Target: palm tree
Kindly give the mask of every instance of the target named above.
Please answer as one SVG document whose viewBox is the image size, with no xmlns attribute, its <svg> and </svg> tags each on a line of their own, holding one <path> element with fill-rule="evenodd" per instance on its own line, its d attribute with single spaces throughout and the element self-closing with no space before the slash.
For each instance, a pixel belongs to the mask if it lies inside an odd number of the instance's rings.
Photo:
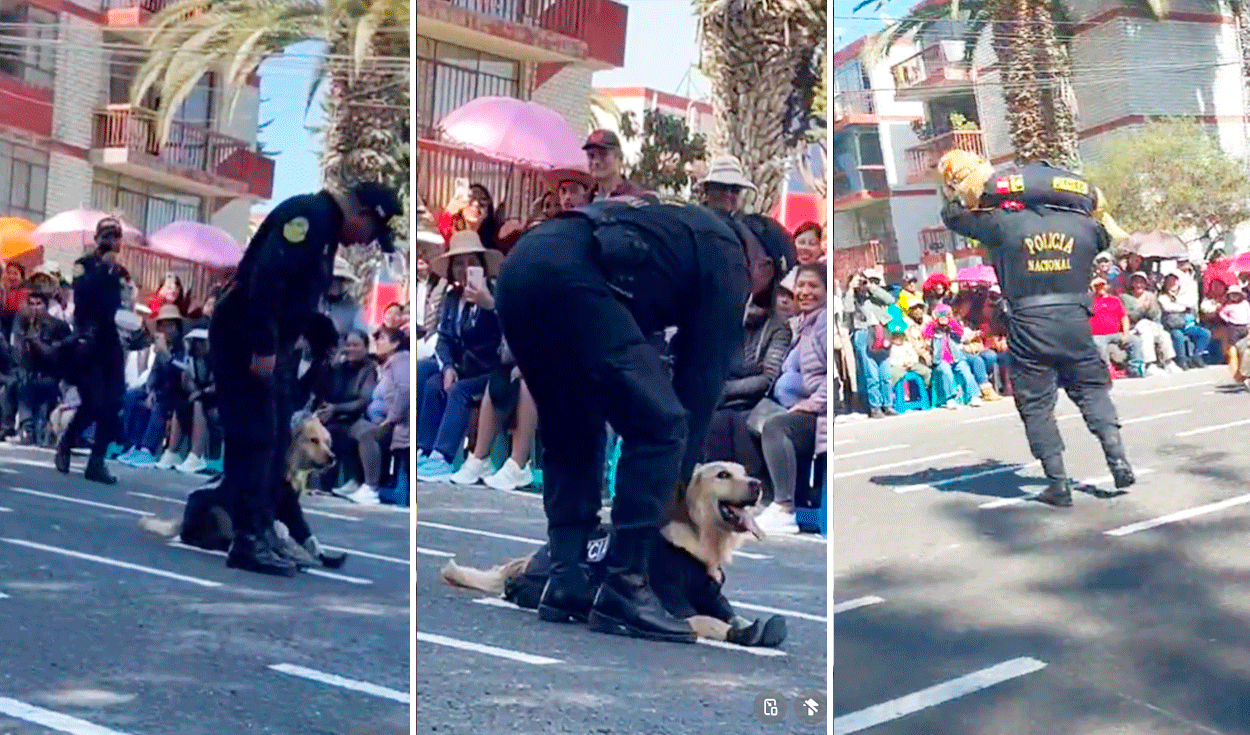
<svg viewBox="0 0 1250 735">
<path fill-rule="evenodd" d="M 863 53 L 869 65 L 880 62 L 895 41 L 910 33 L 926 30 L 936 22 L 962 18 L 965 24 L 964 43 L 964 63 L 970 63 L 978 41 L 988 26 L 991 36 L 991 44 L 1001 71 L 1001 84 L 1010 136 L 1018 163 L 1047 160 L 1057 165 L 1077 168 L 1080 164 L 1076 119 L 1076 102 L 1072 84 L 1072 68 L 1069 55 L 1072 21 L 1062 0 L 947 0 L 918 9 L 906 19 L 893 23 L 875 37 Z M 882 6 L 881 0 L 867 0 L 856 7 L 857 11 L 869 5 Z"/>
<path fill-rule="evenodd" d="M 736 155 L 759 190 L 748 206 L 757 211 L 768 212 L 776 205 L 798 141 L 808 133 L 812 96 L 819 81 L 819 66 L 826 43 L 827 0 L 693 0 L 700 21 L 701 51 L 700 69 L 712 84 L 712 105 L 717 127 L 709 146 L 712 152 Z"/>
<path fill-rule="evenodd" d="M 143 100 L 151 90 L 158 96 L 156 132 L 164 144 L 177 109 L 207 72 L 222 72 L 223 89 L 230 90 L 226 115 L 231 118 L 242 88 L 264 60 L 278 55 L 295 43 L 312 40 L 325 43 L 326 52 L 309 91 L 309 105 L 319 85 L 326 88 L 323 166 L 325 185 L 336 187 L 350 181 L 375 180 L 406 190 L 409 178 L 407 169 L 410 0 L 203 0 L 178 0 L 153 17 L 145 44 L 150 54 L 136 74 L 131 90 L 132 100 Z"/>
</svg>

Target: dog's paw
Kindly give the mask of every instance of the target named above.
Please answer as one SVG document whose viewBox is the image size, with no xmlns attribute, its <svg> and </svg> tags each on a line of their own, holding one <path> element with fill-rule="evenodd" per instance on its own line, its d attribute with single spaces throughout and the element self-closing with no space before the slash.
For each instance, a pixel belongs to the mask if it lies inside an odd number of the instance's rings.
<svg viewBox="0 0 1250 735">
<path fill-rule="evenodd" d="M 750 647 L 777 647 L 786 639 L 787 629 L 785 618 L 779 615 L 775 615 L 763 622 L 758 619 L 745 626 L 738 625 L 730 629 L 727 635 L 727 641 L 739 645 Z"/>
</svg>

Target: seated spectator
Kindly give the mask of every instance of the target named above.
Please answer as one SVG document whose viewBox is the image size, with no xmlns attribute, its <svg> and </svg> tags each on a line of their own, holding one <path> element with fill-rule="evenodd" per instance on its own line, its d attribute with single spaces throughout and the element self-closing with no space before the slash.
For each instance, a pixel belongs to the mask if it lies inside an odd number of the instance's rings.
<svg viewBox="0 0 1250 735">
<path fill-rule="evenodd" d="M 1113 370 L 1116 366 L 1111 357 L 1110 346 L 1115 345 L 1125 352 L 1127 356 L 1125 367 L 1128 375 L 1137 376 L 1144 374 L 1140 340 L 1132 333 L 1129 320 L 1123 304 L 1119 298 L 1108 293 L 1108 281 L 1101 277 L 1097 277 L 1092 280 L 1092 315 L 1090 319 L 1091 334 L 1104 362 Z"/>
<path fill-rule="evenodd" d="M 1157 296 L 1152 289 L 1149 277 L 1143 272 L 1133 272 L 1128 279 L 1128 291 L 1120 297 L 1134 335 L 1139 339 L 1142 358 L 1146 366 L 1145 375 L 1154 375 L 1163 372 L 1175 373 L 1182 371 L 1176 363 L 1175 346 L 1171 336 L 1162 324 L 1162 310 Z"/>
<path fill-rule="evenodd" d="M 378 377 L 364 414 L 350 428 L 351 435 L 358 452 L 364 482 L 348 497 L 357 503 L 374 505 L 380 502 L 379 489 L 386 455 L 395 449 L 406 448 L 409 442 L 410 350 L 408 335 L 400 329 L 383 326 L 374 334 L 375 352 L 379 365 L 377 369 Z"/>
<path fill-rule="evenodd" d="M 349 496 L 359 488 L 363 471 L 353 459 L 357 452 L 352 429 L 364 415 L 372 397 L 377 380 L 377 367 L 368 354 L 368 336 L 360 330 L 352 330 L 343 339 L 337 362 L 330 369 L 327 382 L 314 398 L 317 404 L 314 412 L 330 434 L 336 456 L 340 458 L 346 482 L 337 492 Z M 329 472 L 322 475 L 322 490 L 330 491 L 336 473 Z"/>
<path fill-rule="evenodd" d="M 164 278 L 161 287 L 148 299 L 147 306 L 152 314 L 156 314 L 164 304 L 172 304 L 178 307 L 181 313 L 185 315 L 190 314 L 190 299 L 179 276 L 172 273 L 167 273 Z"/>
<path fill-rule="evenodd" d="M 1187 297 L 1184 287 L 1186 277 L 1177 273 L 1171 273 L 1165 277 L 1163 290 L 1159 294 L 1159 301 L 1162 313 L 1162 325 L 1169 333 L 1173 341 L 1177 363 L 1183 368 L 1200 368 L 1205 366 L 1205 355 L 1211 340 L 1211 332 L 1198 323 L 1196 312 L 1196 289 Z"/>
<path fill-rule="evenodd" d="M 65 304 L 62 299 L 62 292 L 61 284 L 63 280 L 58 263 L 51 261 L 45 261 L 32 272 L 28 285 L 29 291 L 43 293 L 47 298 L 47 314 L 59 320 L 67 321 Z"/>
<path fill-rule="evenodd" d="M 183 376 L 183 391 L 186 396 L 185 404 L 174 414 L 182 435 L 190 435 L 190 447 L 185 460 L 174 468 L 181 473 L 193 474 L 204 471 L 207 467 L 205 458 L 208 448 L 210 423 L 215 423 L 217 405 L 215 387 L 208 357 L 208 330 L 201 327 L 189 331 L 185 338 L 186 350 L 186 359 Z"/>
<path fill-rule="evenodd" d="M 61 369 L 59 362 L 59 351 L 62 344 L 71 337 L 71 327 L 65 322 L 47 312 L 49 296 L 39 289 L 28 292 L 25 310 L 17 318 L 14 329 L 14 340 L 19 359 L 20 375 L 18 382 L 18 418 L 19 442 L 29 445 L 51 446 L 47 427 L 48 417 L 59 401 Z"/>
<path fill-rule="evenodd" d="M 586 172 L 574 169 L 562 169 L 548 173 L 544 180 L 552 192 L 554 199 L 552 209 L 544 211 L 544 219 L 549 219 L 559 212 L 571 210 L 589 203 L 595 180 Z"/>
<path fill-rule="evenodd" d="M 415 325 L 416 356 L 419 361 L 434 357 L 434 352 L 437 339 L 438 322 L 447 284 L 429 265 L 433 257 L 423 246 L 418 248 L 416 264 L 416 287 L 414 301 L 416 311 L 412 320 Z"/>
<path fill-rule="evenodd" d="M 182 335 L 183 316 L 176 305 L 167 302 L 157 311 L 153 339 L 155 359 L 150 371 L 146 387 L 146 402 L 151 410 L 142 437 L 133 449 L 117 458 L 119 462 L 138 468 L 150 468 L 171 469 L 179 463 L 173 449 L 182 440 L 175 421 L 173 446 L 167 447 L 158 460 L 155 454 L 160 451 L 166 437 L 166 430 L 175 411 L 185 403 L 186 395 L 183 391 L 183 378 L 185 347 Z"/>
<path fill-rule="evenodd" d="M 382 317 L 381 326 L 391 329 L 407 330 L 408 326 L 408 319 L 407 310 L 405 305 L 397 302 L 392 302 L 385 307 Z"/>
<path fill-rule="evenodd" d="M 921 377 L 927 390 L 931 383 L 932 370 L 930 366 L 925 363 L 915 345 L 908 337 L 908 327 L 906 323 L 896 320 L 887 325 L 891 336 L 890 365 L 890 385 L 891 395 L 896 389 L 897 383 L 908 373 L 914 373 Z M 922 307 L 924 304 L 918 304 L 913 307 Z"/>
<path fill-rule="evenodd" d="M 351 265 L 343 256 L 337 256 L 334 260 L 333 277 L 329 288 L 323 297 L 320 311 L 330 317 L 335 324 L 340 336 L 344 337 L 353 330 L 367 334 L 367 325 L 365 324 L 363 310 L 352 293 L 352 286 L 360 282 Z"/>
<path fill-rule="evenodd" d="M 931 313 L 934 306 L 939 303 L 949 303 L 951 298 L 951 282 L 945 274 L 935 273 L 926 278 L 922 286 L 922 296 L 927 307 Z"/>
<path fill-rule="evenodd" d="M 1225 323 L 1221 320 L 1218 313 L 1225 303 L 1225 299 L 1229 285 L 1221 276 L 1213 279 L 1207 284 L 1205 296 L 1199 301 L 1199 323 L 1208 329 L 1211 334 L 1211 341 L 1216 343 L 1217 353 L 1221 355 L 1227 355 L 1227 349 L 1231 344 Z"/>
<path fill-rule="evenodd" d="M 446 247 L 450 247 L 452 238 L 456 232 L 468 231 L 476 233 L 479 241 L 486 250 L 502 250 L 500 244 L 500 234 L 502 219 L 496 211 L 492 196 L 485 186 L 479 183 L 470 185 L 467 190 L 457 191 L 444 212 L 440 214 L 437 220 L 437 226 L 444 239 Z"/>
<path fill-rule="evenodd" d="M 964 328 L 954 316 L 949 304 L 938 303 L 932 310 L 933 318 L 924 328 L 924 337 L 930 344 L 934 369 L 946 398 L 943 406 L 949 409 L 959 408 L 957 394 L 961 389 L 956 383 L 956 375 L 962 382 L 962 390 L 970 405 L 977 407 L 982 405 L 978 387 L 961 345 Z"/>
<path fill-rule="evenodd" d="M 796 396 L 774 391 L 775 400 L 788 411 L 766 418 L 761 429 L 762 451 L 774 494 L 773 501 L 757 516 L 757 523 L 767 534 L 798 533 L 795 517 L 795 501 L 801 477 L 806 488 L 812 460 L 826 451 L 827 413 L 827 293 L 826 268 L 823 264 L 813 263 L 799 267 L 795 285 L 795 302 L 798 312 L 791 327 L 797 338 L 791 353 L 798 355 L 796 360 L 787 359 L 784 364 L 795 365 L 801 380 L 801 388 Z"/>
<path fill-rule="evenodd" d="M 1243 379 L 1240 367 L 1239 352 L 1236 345 L 1246 338 L 1247 334 L 1250 330 L 1250 304 L 1246 301 L 1243 289 L 1238 283 L 1227 288 L 1224 305 L 1219 309 L 1218 316 L 1226 326 L 1228 346 L 1226 352 L 1229 367 L 1234 380 L 1239 382 Z"/>
<path fill-rule="evenodd" d="M 450 250 L 431 264 L 449 284 L 441 309 L 435 358 L 417 362 L 418 435 L 418 480 L 444 482 L 453 472 L 452 466 L 466 435 L 471 411 L 484 394 L 491 374 L 499 365 L 499 349 L 502 333 L 492 291 L 501 258 L 497 252 L 485 249 L 474 231 L 462 231 L 453 235 Z M 477 286 L 468 279 L 470 267 L 481 269 L 486 282 Z"/>
<path fill-rule="evenodd" d="M 915 276 L 909 275 L 904 280 L 902 288 L 897 296 L 897 302 L 900 308 L 906 313 L 910 311 L 912 306 L 916 304 L 924 305 L 924 298 L 919 285 L 918 280 Z"/>
<path fill-rule="evenodd" d="M 817 222 L 807 221 L 800 224 L 795 231 L 793 239 L 797 263 L 801 265 L 818 262 L 824 254 L 824 248 L 822 244 L 822 228 Z"/>
<path fill-rule="evenodd" d="M 986 345 L 984 333 L 990 326 L 986 321 L 986 306 L 989 301 L 988 295 L 989 283 L 979 283 L 971 289 L 960 294 L 952 308 L 955 318 L 965 327 L 961 345 L 975 380 L 979 386 L 981 400 L 992 402 L 1002 399 L 995 388 L 993 382 L 998 365 L 999 355 L 993 348 Z"/>
</svg>

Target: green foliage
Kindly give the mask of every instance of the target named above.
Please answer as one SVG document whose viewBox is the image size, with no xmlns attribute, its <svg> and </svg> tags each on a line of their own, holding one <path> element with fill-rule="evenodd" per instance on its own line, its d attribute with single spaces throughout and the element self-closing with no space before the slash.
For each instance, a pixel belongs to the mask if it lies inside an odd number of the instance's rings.
<svg viewBox="0 0 1250 735">
<path fill-rule="evenodd" d="M 639 128 L 631 112 L 623 113 L 620 118 L 621 136 L 629 142 L 640 138 L 641 150 L 638 159 L 631 165 L 627 165 L 625 175 L 631 181 L 647 189 L 669 195 L 685 195 L 694 182 L 691 172 L 692 163 L 707 158 L 706 142 L 701 134 L 691 134 L 684 119 L 654 110 L 646 110 Z"/>
<path fill-rule="evenodd" d="M 1207 218 L 1215 218 L 1226 231 L 1250 219 L 1250 184 L 1245 163 L 1224 152 L 1210 132 L 1193 120 L 1158 120 L 1110 141 L 1101 147 L 1088 168 L 1088 176 L 1105 194 L 1109 211 L 1122 227 L 1130 232 L 1149 232 L 1157 230 L 1180 233 L 1190 228 L 1205 230 Z"/>
</svg>

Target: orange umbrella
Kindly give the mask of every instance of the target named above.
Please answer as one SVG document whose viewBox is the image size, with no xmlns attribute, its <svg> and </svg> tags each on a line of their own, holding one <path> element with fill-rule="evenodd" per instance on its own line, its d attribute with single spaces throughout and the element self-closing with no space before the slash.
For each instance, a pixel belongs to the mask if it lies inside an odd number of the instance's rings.
<svg viewBox="0 0 1250 735">
<path fill-rule="evenodd" d="M 28 233 L 36 229 L 36 225 L 24 219 L 16 217 L 0 217 L 0 233 L 17 232 L 23 234 Z"/>
<path fill-rule="evenodd" d="M 35 249 L 37 245 L 31 240 L 27 233 L 16 229 L 5 229 L 3 224 L 0 224 L 0 259 L 6 262 L 17 258 Z"/>
</svg>

